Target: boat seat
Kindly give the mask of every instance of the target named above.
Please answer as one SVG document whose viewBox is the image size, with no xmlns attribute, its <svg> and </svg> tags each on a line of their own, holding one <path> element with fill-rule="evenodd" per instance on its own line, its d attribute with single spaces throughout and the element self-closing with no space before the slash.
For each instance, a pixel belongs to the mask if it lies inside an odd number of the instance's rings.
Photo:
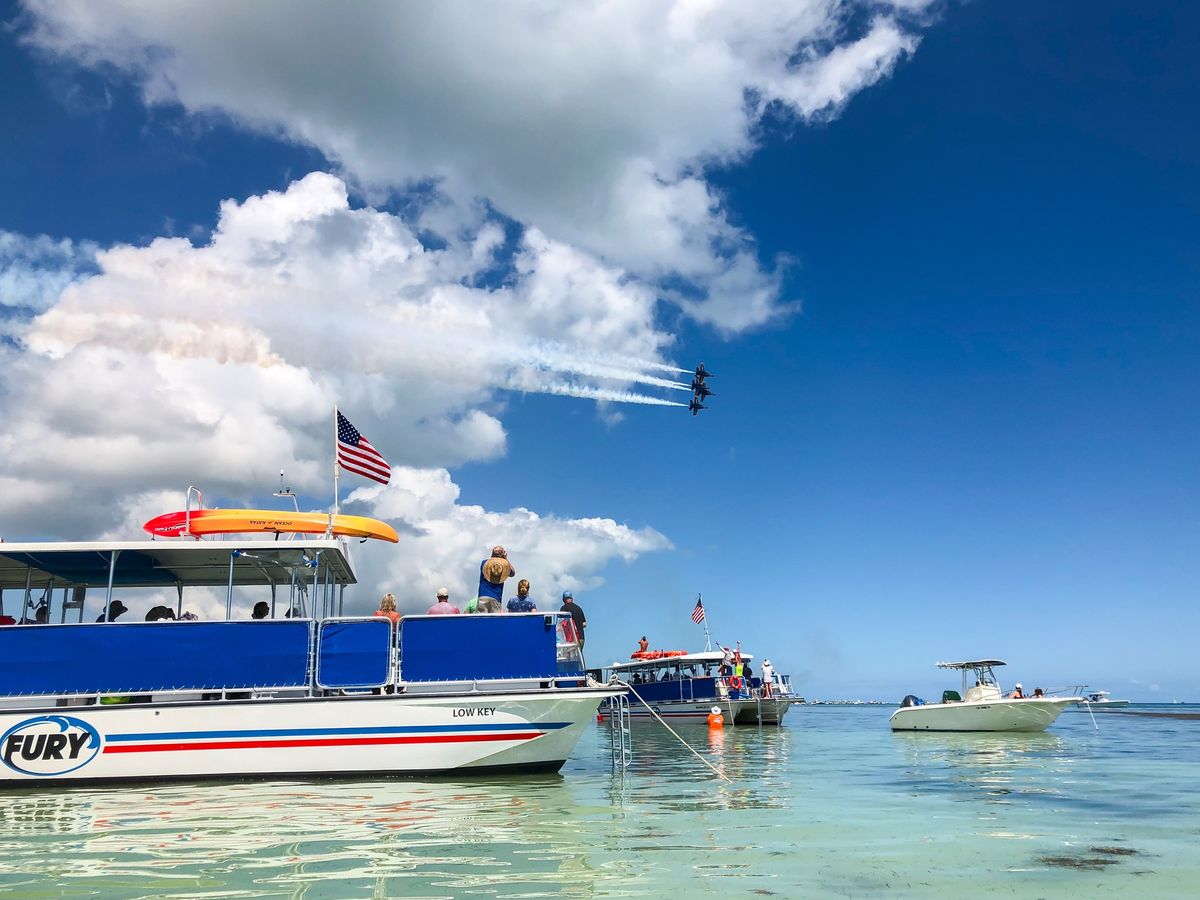
<svg viewBox="0 0 1200 900">
<path fill-rule="evenodd" d="M 961 702 L 961 697 L 958 691 L 954 690 L 943 690 L 942 703 Z"/>
</svg>

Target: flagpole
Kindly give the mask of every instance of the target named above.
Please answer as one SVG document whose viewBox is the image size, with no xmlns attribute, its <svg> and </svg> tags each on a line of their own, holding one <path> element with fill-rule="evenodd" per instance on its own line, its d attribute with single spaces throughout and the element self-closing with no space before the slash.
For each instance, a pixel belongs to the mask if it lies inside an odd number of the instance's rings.
<svg viewBox="0 0 1200 900">
<path fill-rule="evenodd" d="M 338 480 L 339 476 L 338 449 L 338 410 L 335 402 L 334 408 L 333 427 L 334 434 L 333 475 L 333 511 L 331 515 L 329 526 L 329 531 L 332 532 L 333 524 L 333 517 L 338 516 L 339 500 L 339 487 Z"/>
<path fill-rule="evenodd" d="M 705 614 L 702 620 L 706 638 L 706 644 L 705 651 L 711 651 L 711 640 L 707 620 L 707 610 L 705 610 Z M 698 593 L 698 603 L 702 604 L 702 596 Z"/>
</svg>

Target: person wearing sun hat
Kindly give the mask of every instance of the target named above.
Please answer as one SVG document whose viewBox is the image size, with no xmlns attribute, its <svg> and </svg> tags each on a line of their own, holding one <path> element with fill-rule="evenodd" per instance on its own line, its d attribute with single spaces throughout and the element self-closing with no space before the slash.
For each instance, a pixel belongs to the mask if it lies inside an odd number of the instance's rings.
<svg viewBox="0 0 1200 900">
<path fill-rule="evenodd" d="M 763 698 L 769 698 L 772 692 L 774 669 L 769 659 L 764 659 L 760 669 Z"/>
<path fill-rule="evenodd" d="M 490 557 L 481 562 L 476 612 L 502 612 L 504 582 L 510 577 L 515 576 L 516 572 L 508 558 L 504 547 L 498 545 L 492 548 Z"/>
</svg>

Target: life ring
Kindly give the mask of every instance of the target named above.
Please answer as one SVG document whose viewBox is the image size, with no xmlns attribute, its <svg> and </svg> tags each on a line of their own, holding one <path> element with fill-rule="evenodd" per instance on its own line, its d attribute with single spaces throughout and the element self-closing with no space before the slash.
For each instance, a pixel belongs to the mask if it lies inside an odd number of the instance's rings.
<svg viewBox="0 0 1200 900">
<path fill-rule="evenodd" d="M 641 650 L 631 653 L 631 659 L 645 659 L 650 658 L 650 651 L 639 651 Z"/>
<path fill-rule="evenodd" d="M 680 650 L 672 650 L 670 651 L 662 651 L 664 657 L 674 657 L 686 655 L 688 651 Z"/>
<path fill-rule="evenodd" d="M 742 676 L 733 675 L 728 678 L 727 683 L 728 688 L 732 690 L 741 690 L 744 684 Z"/>
</svg>

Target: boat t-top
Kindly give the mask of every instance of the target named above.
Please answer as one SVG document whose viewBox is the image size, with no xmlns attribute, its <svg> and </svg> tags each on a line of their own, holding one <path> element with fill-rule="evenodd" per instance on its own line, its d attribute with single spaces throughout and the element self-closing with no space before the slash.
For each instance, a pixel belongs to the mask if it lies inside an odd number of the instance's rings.
<svg viewBox="0 0 1200 900">
<path fill-rule="evenodd" d="M 940 703 L 927 702 L 911 694 L 905 697 L 901 705 L 889 719 L 892 731 L 1028 732 L 1042 731 L 1055 721 L 1065 708 L 1079 702 L 1080 697 L 1024 697 L 1004 696 L 993 670 L 1007 663 L 997 658 L 956 662 L 937 662 L 938 668 L 962 671 L 962 691 L 944 690 Z"/>
</svg>

